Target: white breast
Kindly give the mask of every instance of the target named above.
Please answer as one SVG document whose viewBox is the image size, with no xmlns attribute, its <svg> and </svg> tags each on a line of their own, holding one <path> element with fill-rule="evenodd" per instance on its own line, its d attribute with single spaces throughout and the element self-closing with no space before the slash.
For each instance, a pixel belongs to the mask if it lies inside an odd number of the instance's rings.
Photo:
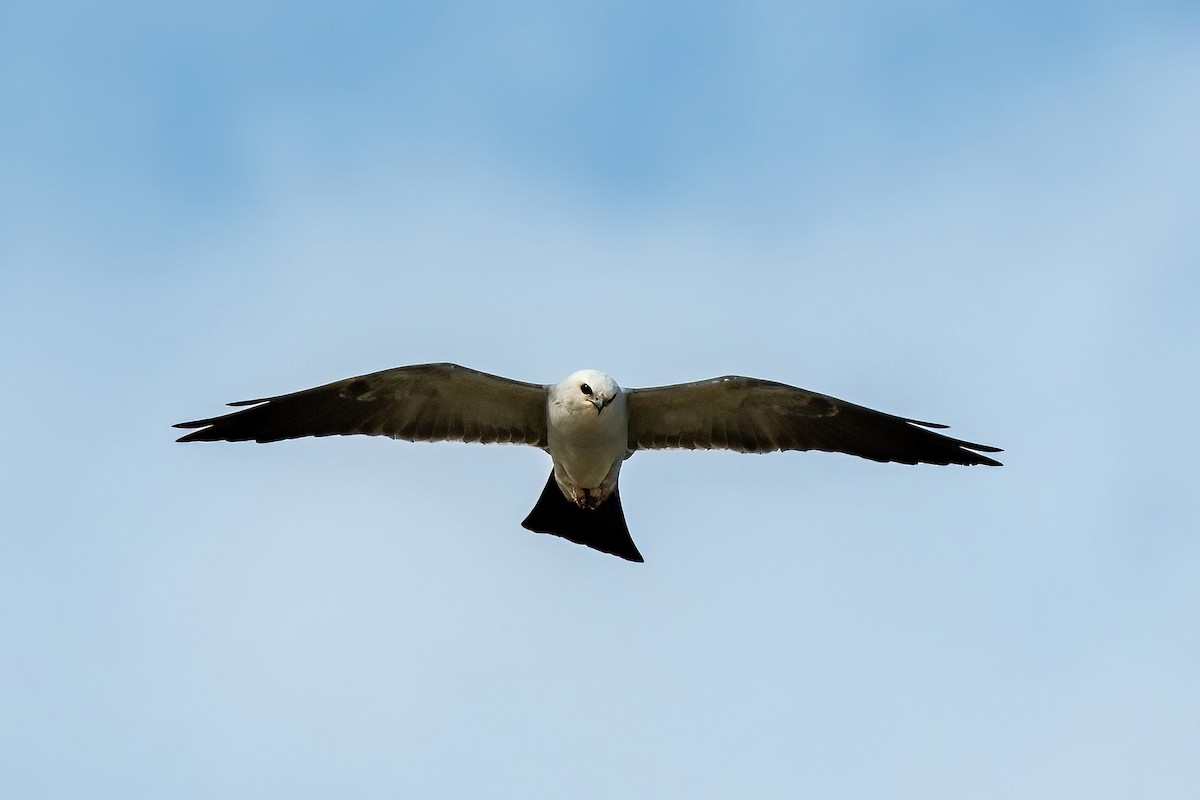
<svg viewBox="0 0 1200 800">
<path fill-rule="evenodd" d="M 553 460 L 560 483 L 566 482 L 569 488 L 603 489 L 606 496 L 615 484 L 620 465 L 627 452 L 628 428 L 627 404 L 624 393 L 619 390 L 612 401 L 599 413 L 591 402 L 573 402 L 574 397 L 556 398 L 552 392 L 548 417 L 548 450 Z"/>
</svg>

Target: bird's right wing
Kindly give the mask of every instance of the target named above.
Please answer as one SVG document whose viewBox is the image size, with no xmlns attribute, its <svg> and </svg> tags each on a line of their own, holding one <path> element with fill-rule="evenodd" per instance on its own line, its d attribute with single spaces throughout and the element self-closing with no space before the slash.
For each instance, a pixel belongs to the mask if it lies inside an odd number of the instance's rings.
<svg viewBox="0 0 1200 800">
<path fill-rule="evenodd" d="M 181 423 L 174 427 L 198 429 L 177 441 L 246 441 L 269 442 L 299 437 L 359 434 L 388 436 L 411 441 L 452 441 L 525 444 L 544 448 L 547 443 L 547 419 L 548 387 L 494 376 L 452 364 L 434 364 L 401 367 L 351 378 L 300 392 L 229 404 L 251 407 L 221 416 Z"/>
<path fill-rule="evenodd" d="M 728 376 L 699 382 L 628 391 L 629 450 L 675 448 L 700 449 L 726 449 L 755 454 L 781 450 L 820 450 L 846 453 L 878 461 L 908 463 L 1000 465 L 980 452 L 999 452 L 998 448 L 959 440 L 927 430 L 946 426 L 890 415 L 815 392 L 775 382 L 737 376 Z"/>
</svg>

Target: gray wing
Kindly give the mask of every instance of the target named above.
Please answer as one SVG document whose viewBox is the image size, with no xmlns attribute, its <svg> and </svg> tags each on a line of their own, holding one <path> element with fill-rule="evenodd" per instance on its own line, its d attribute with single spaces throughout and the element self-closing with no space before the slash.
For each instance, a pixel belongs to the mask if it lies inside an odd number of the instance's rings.
<svg viewBox="0 0 1200 800">
<path fill-rule="evenodd" d="M 780 450 L 815 450 L 842 452 L 882 462 L 981 465 L 1000 466 L 999 462 L 973 451 L 1000 452 L 999 448 L 958 440 L 927 429 L 947 426 L 889 415 L 814 392 L 774 382 L 738 376 L 729 376 L 700 382 L 628 391 L 629 449 L 726 449 L 755 454 Z"/>
<path fill-rule="evenodd" d="M 388 436 L 411 441 L 452 441 L 525 444 L 546 447 L 548 387 L 495 376 L 451 364 L 431 364 L 396 368 L 348 379 L 290 394 L 229 404 L 251 407 L 222 416 L 181 423 L 176 428 L 199 428 L 177 441 L 246 441 L 269 442 L 299 437 L 359 434 Z"/>
</svg>

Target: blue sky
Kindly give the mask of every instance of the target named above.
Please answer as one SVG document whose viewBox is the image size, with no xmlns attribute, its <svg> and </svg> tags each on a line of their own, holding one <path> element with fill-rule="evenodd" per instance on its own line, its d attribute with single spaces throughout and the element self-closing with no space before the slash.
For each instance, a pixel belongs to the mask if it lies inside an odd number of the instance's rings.
<svg viewBox="0 0 1200 800">
<path fill-rule="evenodd" d="M 920 797 L 1189 797 L 1200 780 L 1200 521 L 1194 504 L 1200 227 L 1200 15 L 1192 3 L 289 4 L 14 3 L 0 5 L 0 344 L 5 376 L 0 441 L 0 795 L 15 797 Z M 216 412 L 227 401 L 283 392 L 396 365 L 444 360 L 547 384 L 588 366 L 637 387 L 737 373 L 789 382 L 902 415 L 950 423 L 959 436 L 1005 447 L 1004 469 L 910 468 L 827 454 L 642 453 L 625 464 L 622 500 L 646 565 L 630 565 L 518 527 L 544 483 L 549 459 L 532 449 L 338 438 L 259 445 L 176 446 L 170 424 Z"/>
</svg>

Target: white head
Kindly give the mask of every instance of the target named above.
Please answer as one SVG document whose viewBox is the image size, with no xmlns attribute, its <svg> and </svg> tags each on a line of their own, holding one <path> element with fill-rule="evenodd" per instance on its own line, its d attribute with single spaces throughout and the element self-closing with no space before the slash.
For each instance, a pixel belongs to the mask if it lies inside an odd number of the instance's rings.
<svg viewBox="0 0 1200 800">
<path fill-rule="evenodd" d="M 585 409 L 593 410 L 596 414 L 600 413 L 614 401 L 622 396 L 622 390 L 610 376 L 602 372 L 594 370 L 582 370 L 574 373 L 553 388 L 552 395 L 552 404 L 562 406 L 564 411 L 577 411 Z"/>
</svg>

